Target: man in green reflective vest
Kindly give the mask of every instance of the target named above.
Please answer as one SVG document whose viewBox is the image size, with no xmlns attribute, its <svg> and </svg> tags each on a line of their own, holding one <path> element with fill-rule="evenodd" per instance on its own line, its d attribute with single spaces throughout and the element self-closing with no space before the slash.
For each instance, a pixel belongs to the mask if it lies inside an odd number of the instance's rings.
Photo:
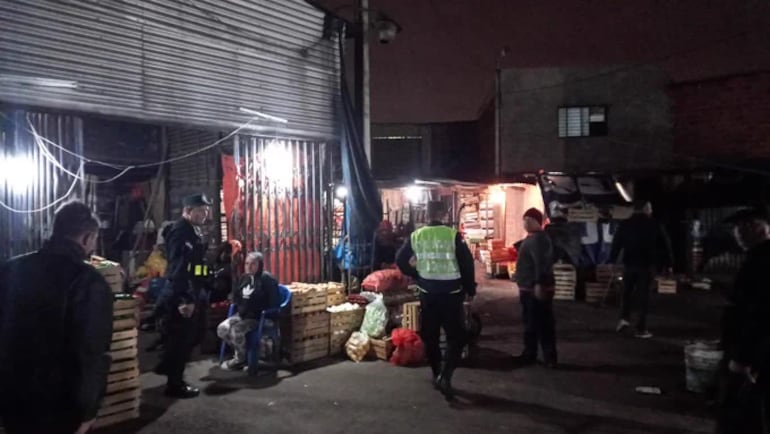
<svg viewBox="0 0 770 434">
<path fill-rule="evenodd" d="M 466 338 L 464 315 L 464 303 L 466 299 L 472 299 L 476 292 L 474 264 L 472 255 L 457 230 L 443 224 L 442 221 L 446 215 L 446 208 L 442 202 L 428 202 L 427 213 L 430 224 L 414 232 L 397 254 L 396 262 L 401 272 L 416 279 L 420 291 L 421 313 L 420 333 L 432 372 L 435 385 L 447 399 L 453 399 L 454 393 L 451 384 L 452 375 L 459 363 Z M 446 335 L 447 347 L 446 355 L 443 359 L 439 343 L 442 327 Z"/>
</svg>

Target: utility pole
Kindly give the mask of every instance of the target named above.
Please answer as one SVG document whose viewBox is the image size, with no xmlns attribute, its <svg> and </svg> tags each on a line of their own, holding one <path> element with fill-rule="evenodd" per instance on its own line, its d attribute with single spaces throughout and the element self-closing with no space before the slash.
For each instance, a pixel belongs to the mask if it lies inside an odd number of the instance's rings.
<svg viewBox="0 0 770 434">
<path fill-rule="evenodd" d="M 371 168 L 371 156 L 372 152 L 371 145 L 371 126 L 370 103 L 370 28 L 369 5 L 369 0 L 359 0 L 360 18 L 362 32 L 360 46 L 361 44 L 360 54 L 362 83 L 361 92 L 361 108 L 362 120 L 361 136 L 368 166 Z"/>
<path fill-rule="evenodd" d="M 508 48 L 504 47 L 500 51 L 496 59 L 495 95 L 495 140 L 494 161 L 494 165 L 496 180 L 500 182 L 502 173 L 501 166 L 501 117 L 502 101 L 501 78 L 502 60 L 508 53 Z"/>
</svg>

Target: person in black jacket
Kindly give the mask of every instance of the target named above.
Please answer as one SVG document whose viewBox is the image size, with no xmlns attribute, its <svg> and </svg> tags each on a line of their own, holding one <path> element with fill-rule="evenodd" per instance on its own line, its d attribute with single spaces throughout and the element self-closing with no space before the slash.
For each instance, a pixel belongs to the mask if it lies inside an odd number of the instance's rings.
<svg viewBox="0 0 770 434">
<path fill-rule="evenodd" d="M 765 209 L 741 210 L 728 220 L 735 224 L 734 235 L 739 244 L 746 252 L 746 258 L 737 275 L 731 292 L 727 294 L 728 305 L 725 309 L 722 322 L 722 346 L 724 355 L 720 377 L 718 432 L 722 434 L 733 433 L 748 434 L 768 432 L 762 429 L 770 426 L 770 291 L 767 287 L 767 271 L 770 267 L 770 217 Z"/>
<path fill-rule="evenodd" d="M 396 263 L 402 273 L 415 278 L 420 292 L 421 316 L 420 334 L 424 344 L 427 358 L 431 368 L 435 385 L 447 399 L 454 399 L 454 394 L 451 384 L 451 378 L 461 359 L 463 348 L 467 342 L 466 329 L 464 318 L 464 303 L 467 299 L 472 300 L 476 294 L 475 269 L 472 256 L 458 231 L 443 224 L 442 220 L 447 214 L 446 209 L 442 202 L 428 202 L 427 211 L 431 224 L 412 233 L 396 256 Z M 443 362 L 440 346 L 440 334 L 442 327 L 446 334 L 447 350 Z M 414 258 L 415 265 L 411 265 Z"/>
<path fill-rule="evenodd" d="M 85 204 L 74 202 L 65 205 L 56 213 L 52 236 L 39 251 L 11 259 L 0 267 L 0 418 L 8 434 L 67 434 L 88 432 L 95 419 L 105 390 L 109 368 L 113 302 L 110 288 L 100 273 L 84 261 L 95 249 L 100 224 Z"/>
<path fill-rule="evenodd" d="M 246 335 L 257 327 L 262 311 L 278 307 L 280 303 L 280 294 L 277 280 L 269 273 L 263 270 L 263 255 L 258 252 L 252 252 L 247 256 L 245 264 L 246 273 L 242 277 L 238 286 L 233 293 L 233 301 L 237 310 L 236 314 L 220 323 L 217 329 L 218 336 L 234 349 L 234 358 L 223 363 L 222 368 L 230 370 L 238 370 L 244 367 L 246 360 Z M 277 319 L 270 317 L 265 322 Z M 273 324 L 266 324 L 267 327 Z"/>
<path fill-rule="evenodd" d="M 208 267 L 205 260 L 207 247 L 200 234 L 199 227 L 205 223 L 209 215 L 211 203 L 203 193 L 186 197 L 183 201 L 183 215 L 164 235 L 166 243 L 167 267 L 166 274 L 167 282 L 156 303 L 158 312 L 163 316 L 164 348 L 159 365 L 155 369 L 156 373 L 167 376 L 166 395 L 175 398 L 192 398 L 199 395 L 199 389 L 184 383 L 184 370 L 194 347 L 202 334 L 205 319 L 206 297 L 204 284 L 208 276 Z"/>
<path fill-rule="evenodd" d="M 629 320 L 634 302 L 633 297 L 637 297 L 637 307 L 639 311 L 636 334 L 636 338 L 647 339 L 653 336 L 648 330 L 646 321 L 648 310 L 651 287 L 658 267 L 662 266 L 672 273 L 673 260 L 670 241 L 662 226 L 652 218 L 652 205 L 648 202 L 639 202 L 635 204 L 633 216 L 622 222 L 614 235 L 610 258 L 611 263 L 615 264 L 621 252 L 623 253 L 624 274 L 623 278 L 625 287 L 622 299 L 621 316 L 616 331 L 621 332 L 630 326 Z"/>
<path fill-rule="evenodd" d="M 553 300 L 555 289 L 555 282 L 553 267 L 555 254 L 552 241 L 542 228 L 544 216 L 539 210 L 532 208 L 525 212 L 522 219 L 523 225 L 528 234 L 519 247 L 514 279 L 518 286 L 524 326 L 524 350 L 515 359 L 516 364 L 522 366 L 537 362 L 538 346 L 542 349 L 544 364 L 550 368 L 555 368 L 558 362 L 556 343 L 555 318 L 553 311 Z"/>
</svg>

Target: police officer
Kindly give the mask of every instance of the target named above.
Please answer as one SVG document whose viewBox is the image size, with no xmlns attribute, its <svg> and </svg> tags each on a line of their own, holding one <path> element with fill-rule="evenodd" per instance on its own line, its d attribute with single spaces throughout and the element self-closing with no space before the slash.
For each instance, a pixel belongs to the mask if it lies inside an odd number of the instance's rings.
<svg viewBox="0 0 770 434">
<path fill-rule="evenodd" d="M 184 198 L 182 217 L 165 233 L 166 249 L 168 263 L 166 275 L 167 283 L 157 302 L 163 319 L 165 335 L 165 345 L 161 360 L 156 372 L 167 376 L 166 395 L 176 398 L 192 398 L 199 395 L 199 390 L 185 383 L 183 377 L 185 366 L 189 359 L 193 348 L 200 337 L 201 327 L 205 319 L 205 292 L 204 283 L 208 276 L 208 267 L 205 262 L 206 246 L 201 237 L 200 228 L 206 221 L 209 215 L 211 203 L 205 195 L 198 194 Z"/>
<path fill-rule="evenodd" d="M 416 279 L 420 292 L 421 314 L 421 335 L 432 372 L 434 384 L 447 399 L 454 399 L 454 394 L 451 384 L 452 375 L 460 361 L 463 348 L 466 342 L 466 334 L 464 312 L 464 302 L 474 297 L 476 292 L 475 273 L 472 255 L 457 230 L 443 224 L 442 221 L 447 214 L 443 202 L 428 202 L 427 213 L 431 224 L 414 232 L 399 251 L 396 258 L 396 262 L 401 272 Z M 442 327 L 446 335 L 447 345 L 446 356 L 443 361 L 439 342 Z M 412 258 L 416 259 L 416 266 L 411 265 Z"/>
</svg>

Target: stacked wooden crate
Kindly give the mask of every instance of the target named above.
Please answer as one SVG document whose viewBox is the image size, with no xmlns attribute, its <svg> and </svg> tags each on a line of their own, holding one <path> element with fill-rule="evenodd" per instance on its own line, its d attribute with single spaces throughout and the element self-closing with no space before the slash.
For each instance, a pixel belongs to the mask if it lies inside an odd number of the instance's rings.
<svg viewBox="0 0 770 434">
<path fill-rule="evenodd" d="M 575 291 L 577 280 L 577 274 L 574 266 L 567 264 L 556 264 L 554 267 L 555 289 L 554 300 L 575 300 Z"/>
<path fill-rule="evenodd" d="M 327 285 L 327 306 L 334 306 L 345 303 L 347 300 L 347 295 L 345 291 L 345 286 L 343 283 L 335 282 L 329 282 Z"/>
<path fill-rule="evenodd" d="M 677 294 L 677 289 L 678 284 L 677 279 L 661 277 L 657 279 L 657 290 L 659 294 Z"/>
<path fill-rule="evenodd" d="M 113 333 L 110 351 L 111 363 L 107 383 L 106 393 L 94 427 L 99 428 L 139 417 L 141 386 L 139 376 L 138 349 L 138 334 L 137 329 L 138 307 L 136 299 L 126 297 L 117 297 L 113 305 Z"/>
<path fill-rule="evenodd" d="M 586 289 L 585 302 L 590 303 L 597 304 L 602 302 L 609 287 L 609 283 L 597 282 L 586 282 Z"/>
<path fill-rule="evenodd" d="M 345 345 L 350 336 L 361 327 L 365 311 L 362 307 L 354 310 L 335 312 L 330 312 L 330 328 L 329 351 L 330 355 L 336 355 L 342 353 Z"/>
<path fill-rule="evenodd" d="M 124 282 L 124 274 L 121 267 L 118 263 L 96 256 L 91 256 L 91 264 L 105 278 L 113 293 L 119 293 L 123 292 Z"/>
<path fill-rule="evenodd" d="M 328 290 L 326 284 L 319 285 L 299 283 L 294 283 L 288 286 L 292 294 L 290 313 L 290 332 L 284 336 L 291 336 L 289 347 L 289 358 L 292 363 L 300 363 L 326 357 L 329 353 L 329 334 L 330 328 L 329 315 L 326 311 L 328 299 Z"/>
<path fill-rule="evenodd" d="M 418 332 L 420 331 L 420 302 L 409 302 L 402 305 L 402 327 L 408 329 Z"/>
<path fill-rule="evenodd" d="M 486 250 L 482 250 L 480 253 L 481 260 L 485 265 L 486 273 L 491 276 L 496 276 L 508 274 L 507 267 L 508 263 L 513 259 L 507 248 L 505 247 L 504 240 L 499 239 L 487 240 Z"/>
<path fill-rule="evenodd" d="M 622 281 L 623 269 L 622 265 L 608 264 L 601 264 L 597 265 L 595 273 L 596 277 L 596 282 L 602 284 L 604 287 L 603 291 L 605 292 L 607 301 L 616 301 L 620 296 L 617 292 L 619 283 Z M 602 296 L 604 299 L 604 292 Z"/>
<path fill-rule="evenodd" d="M 390 337 L 385 337 L 381 339 L 370 339 L 370 348 L 367 357 L 371 359 L 389 360 L 394 351 L 394 346 L 392 342 Z"/>
</svg>

